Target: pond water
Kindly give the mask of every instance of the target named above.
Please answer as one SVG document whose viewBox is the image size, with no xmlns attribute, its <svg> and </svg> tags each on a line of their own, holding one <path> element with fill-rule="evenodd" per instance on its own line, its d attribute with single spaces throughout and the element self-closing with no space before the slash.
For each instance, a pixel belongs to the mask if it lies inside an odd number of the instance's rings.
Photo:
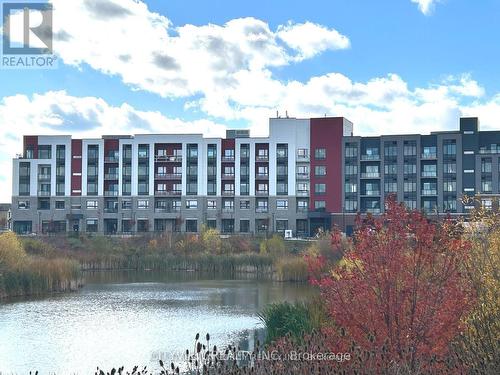
<svg viewBox="0 0 500 375">
<path fill-rule="evenodd" d="M 158 369 L 158 358 L 163 358 L 168 364 L 173 355 L 181 355 L 187 349 L 192 350 L 196 333 L 204 337 L 207 332 L 211 334 L 211 343 L 221 347 L 233 343 L 239 344 L 243 349 L 252 348 L 257 337 L 262 340 L 263 330 L 257 315 L 266 304 L 279 301 L 305 300 L 316 292 L 306 284 L 281 283 L 251 279 L 234 279 L 202 275 L 194 273 L 168 273 L 124 271 L 86 274 L 86 285 L 78 292 L 33 298 L 17 299 L 0 303 L 0 374 L 21 373 L 38 370 L 42 374 L 52 373 L 63 374 L 93 374 L 97 366 L 106 370 L 124 365 L 127 370 L 136 365 Z"/>
</svg>

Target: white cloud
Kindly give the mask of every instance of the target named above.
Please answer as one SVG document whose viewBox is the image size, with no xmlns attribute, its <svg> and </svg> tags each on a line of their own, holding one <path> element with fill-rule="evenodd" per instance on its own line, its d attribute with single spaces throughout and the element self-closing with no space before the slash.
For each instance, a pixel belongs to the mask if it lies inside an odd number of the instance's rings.
<svg viewBox="0 0 500 375">
<path fill-rule="evenodd" d="M 323 26 L 308 22 L 297 24 L 290 22 L 286 25 L 278 27 L 277 35 L 281 39 L 290 47 L 298 51 L 297 60 L 309 59 L 327 50 L 333 50 L 349 48 L 350 42 L 348 38 L 334 29 L 329 29 Z"/>
<path fill-rule="evenodd" d="M 416 3 L 417 4 L 420 11 L 425 15 L 430 15 L 432 12 L 435 6 L 440 0 L 411 0 L 412 3 Z"/>
</svg>

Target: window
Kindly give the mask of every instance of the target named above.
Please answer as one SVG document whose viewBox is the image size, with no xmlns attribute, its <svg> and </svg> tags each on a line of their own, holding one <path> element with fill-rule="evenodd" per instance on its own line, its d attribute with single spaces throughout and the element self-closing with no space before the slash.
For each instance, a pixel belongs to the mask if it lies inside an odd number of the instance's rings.
<svg viewBox="0 0 500 375">
<path fill-rule="evenodd" d="M 233 149 L 228 149 L 224 150 L 224 158 L 230 159 L 234 159 L 235 155 L 235 150 Z"/>
<path fill-rule="evenodd" d="M 196 200 L 186 200 L 186 208 L 189 209 L 197 209 L 198 205 L 198 201 Z"/>
<path fill-rule="evenodd" d="M 142 144 L 138 146 L 138 158 L 140 159 L 144 159 L 149 157 L 149 145 Z"/>
<path fill-rule="evenodd" d="M 325 210 L 326 206 L 326 202 L 324 201 L 315 201 L 314 206 L 316 211 L 321 211 Z"/>
<path fill-rule="evenodd" d="M 246 233 L 250 232 L 250 221 L 247 219 L 244 219 L 240 220 L 240 232 L 242 233 Z"/>
<path fill-rule="evenodd" d="M 302 148 L 301 148 L 297 150 L 297 155 L 299 159 L 307 159 L 308 157 L 308 149 Z"/>
<path fill-rule="evenodd" d="M 443 145 L 443 154 L 449 156 L 457 155 L 456 154 L 456 141 L 454 140 L 444 140 Z"/>
<path fill-rule="evenodd" d="M 422 150 L 422 158 L 435 158 L 437 154 L 436 153 L 436 146 L 424 146 Z"/>
<path fill-rule="evenodd" d="M 20 201 L 22 200 L 18 201 L 18 209 L 30 209 L 30 201 L 26 200 L 24 200 Z"/>
<path fill-rule="evenodd" d="M 51 159 L 51 149 L 52 149 L 51 145 L 39 145 L 38 150 L 38 158 L 41 159 Z"/>
<path fill-rule="evenodd" d="M 347 176 L 356 175 L 357 173 L 357 165 L 346 165 L 345 168 L 345 173 Z"/>
<path fill-rule="evenodd" d="M 416 192 L 417 186 L 416 182 L 406 181 L 403 184 L 403 192 L 407 193 Z"/>
<path fill-rule="evenodd" d="M 208 219 L 207 218 L 206 223 L 207 228 L 212 229 L 216 229 L 217 227 L 217 220 L 215 219 Z"/>
<path fill-rule="evenodd" d="M 300 194 L 308 194 L 309 190 L 309 184 L 305 182 L 303 183 L 297 183 L 297 193 Z"/>
<path fill-rule="evenodd" d="M 322 160 L 326 159 L 326 149 L 324 148 L 316 148 L 315 151 L 315 159 L 318 160 Z"/>
<path fill-rule="evenodd" d="M 326 184 L 322 183 L 317 183 L 319 184 L 315 184 L 315 193 L 318 194 L 325 194 L 326 192 Z"/>
<path fill-rule="evenodd" d="M 315 176 L 322 177 L 322 176 L 326 176 L 326 166 L 315 166 Z"/>
<path fill-rule="evenodd" d="M 492 200 L 490 199 L 482 199 L 481 202 L 482 207 L 487 210 L 491 210 L 493 205 L 492 204 Z"/>
<path fill-rule="evenodd" d="M 266 166 L 258 166 L 257 172 L 257 176 L 260 177 L 267 177 L 268 175 L 268 167 Z"/>
<path fill-rule="evenodd" d="M 355 183 L 346 183 L 345 186 L 345 192 L 348 193 L 356 193 L 357 191 L 357 184 Z"/>
<path fill-rule="evenodd" d="M 138 185 L 138 195 L 148 195 L 149 193 L 149 183 L 145 182 L 139 182 Z"/>
<path fill-rule="evenodd" d="M 209 159 L 213 159 L 216 158 L 217 154 L 217 145 L 211 144 L 209 144 L 207 148 L 207 156 Z"/>
<path fill-rule="evenodd" d="M 248 144 L 241 144 L 240 147 L 240 155 L 241 159 L 245 159 L 250 157 L 250 145 Z"/>
<path fill-rule="evenodd" d="M 443 166 L 443 173 L 448 174 L 455 174 L 456 172 L 456 163 L 445 163 Z"/>
<path fill-rule="evenodd" d="M 357 210 L 357 200 L 348 199 L 346 200 L 345 201 L 345 210 L 348 212 L 356 212 Z"/>
<path fill-rule="evenodd" d="M 491 180 L 489 181 L 482 181 L 481 184 L 481 188 L 482 192 L 487 193 L 492 192 L 492 182 Z"/>
<path fill-rule="evenodd" d="M 195 233 L 197 232 L 197 220 L 195 219 L 187 219 L 186 222 L 186 232 L 190 232 Z"/>
<path fill-rule="evenodd" d="M 97 209 L 98 207 L 98 201 L 96 200 L 87 200 L 86 204 L 86 208 L 89 209 Z"/>
<path fill-rule="evenodd" d="M 278 182 L 276 185 L 276 191 L 277 195 L 287 195 L 288 193 L 288 184 L 283 182 Z"/>
<path fill-rule="evenodd" d="M 492 171 L 492 159 L 490 158 L 486 158 L 488 159 L 482 159 L 481 162 L 481 172 L 484 173 L 491 173 Z"/>
<path fill-rule="evenodd" d="M 279 179 L 280 178 L 286 178 L 286 177 L 288 174 L 288 166 L 286 165 L 279 165 L 278 164 L 276 173 Z"/>
<path fill-rule="evenodd" d="M 284 199 L 279 199 L 276 201 L 277 209 L 280 210 L 288 210 L 288 200 Z"/>
<path fill-rule="evenodd" d="M 212 210 L 216 209 L 217 207 L 217 201 L 215 200 L 208 200 L 207 203 L 207 209 Z"/>
<path fill-rule="evenodd" d="M 443 191 L 446 192 L 456 192 L 456 181 L 445 181 L 443 184 Z"/>
<path fill-rule="evenodd" d="M 352 158 L 357 157 L 358 153 L 358 149 L 357 145 L 353 144 L 347 144 L 345 147 L 345 157 L 348 158 Z"/>
<path fill-rule="evenodd" d="M 397 164 L 385 164 L 384 167 L 384 172 L 386 175 L 395 174 L 393 175 L 397 174 Z"/>
<path fill-rule="evenodd" d="M 55 201 L 55 209 L 65 209 L 65 201 Z"/>
<path fill-rule="evenodd" d="M 288 230 L 288 220 L 284 219 L 277 219 L 276 222 L 276 232 L 282 233 L 286 230 Z"/>
<path fill-rule="evenodd" d="M 97 183 L 93 182 L 89 182 L 87 185 L 87 195 L 97 195 L 98 186 Z"/>
<path fill-rule="evenodd" d="M 297 211 L 301 212 L 305 212 L 308 211 L 308 200 L 297 200 Z"/>
<path fill-rule="evenodd" d="M 263 192 L 264 194 L 268 192 L 268 184 L 264 183 L 259 183 L 257 186 L 257 192 L 262 194 Z"/>
<path fill-rule="evenodd" d="M 122 200 L 122 209 L 127 210 L 132 209 L 132 204 L 131 200 Z"/>
<path fill-rule="evenodd" d="M 250 209 L 250 200 L 240 200 L 240 209 Z"/>
<path fill-rule="evenodd" d="M 259 212 L 267 212 L 268 210 L 268 203 L 267 199 L 258 199 L 256 202 L 257 208 L 256 206 L 256 211 Z"/>
<path fill-rule="evenodd" d="M 397 144 L 396 144 L 393 142 L 385 142 L 384 145 L 384 156 L 389 157 L 396 157 L 397 155 Z"/>
<path fill-rule="evenodd" d="M 228 177 L 233 177 L 235 173 L 235 167 L 233 166 L 225 166 L 224 169 L 224 175 Z"/>
<path fill-rule="evenodd" d="M 385 182 L 384 185 L 384 192 L 387 193 L 397 193 L 397 182 Z"/>
<path fill-rule="evenodd" d="M 234 183 L 225 183 L 223 186 L 223 192 L 227 194 L 234 194 Z"/>
<path fill-rule="evenodd" d="M 231 212 L 234 211 L 234 200 L 232 199 L 224 199 L 222 203 L 223 203 L 223 210 Z"/>
<path fill-rule="evenodd" d="M 81 204 L 76 203 L 72 203 L 71 205 L 71 209 L 74 210 L 80 210 L 81 208 Z"/>
<path fill-rule="evenodd" d="M 422 167 L 422 172 L 421 176 L 424 177 L 436 177 L 437 175 L 437 166 L 434 164 L 423 164 Z"/>
<path fill-rule="evenodd" d="M 455 198 L 448 198 L 443 201 L 443 208 L 444 212 L 456 212 L 457 202 Z"/>
<path fill-rule="evenodd" d="M 137 205 L 138 209 L 148 209 L 149 207 L 149 200 L 139 199 Z"/>
<path fill-rule="evenodd" d="M 416 199 L 405 199 L 404 202 L 405 206 L 410 210 L 415 210 L 417 206 L 417 202 Z"/>
<path fill-rule="evenodd" d="M 249 190 L 250 188 L 249 183 L 245 182 L 241 182 L 240 185 L 240 195 L 249 195 Z"/>
<path fill-rule="evenodd" d="M 90 232 L 93 233 L 98 232 L 98 219 L 87 219 L 86 222 L 86 232 Z"/>
</svg>

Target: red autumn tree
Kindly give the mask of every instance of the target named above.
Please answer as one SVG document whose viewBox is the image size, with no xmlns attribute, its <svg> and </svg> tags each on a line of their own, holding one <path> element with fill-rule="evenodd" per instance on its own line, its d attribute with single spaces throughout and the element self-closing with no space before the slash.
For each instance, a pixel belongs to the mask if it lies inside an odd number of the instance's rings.
<svg viewBox="0 0 500 375">
<path fill-rule="evenodd" d="M 353 343 L 371 357 L 377 357 L 376 361 L 368 361 L 379 368 L 374 372 L 384 372 L 393 365 L 413 371 L 425 369 L 425 364 L 438 362 L 448 354 L 449 343 L 459 332 L 461 319 L 470 309 L 473 299 L 470 284 L 460 270 L 468 254 L 470 244 L 461 239 L 458 226 L 449 219 L 438 223 L 431 222 L 421 213 L 416 211 L 410 212 L 390 198 L 385 215 L 362 222 L 358 219 L 358 227 L 351 245 L 347 249 L 341 262 L 320 277 L 312 281 L 319 284 L 330 315 L 336 328 L 331 331 L 335 348 L 343 350 L 353 350 Z M 336 234 L 332 236 L 333 251 L 338 251 L 340 235 Z M 318 269 L 318 264 L 312 264 L 313 268 Z"/>
</svg>

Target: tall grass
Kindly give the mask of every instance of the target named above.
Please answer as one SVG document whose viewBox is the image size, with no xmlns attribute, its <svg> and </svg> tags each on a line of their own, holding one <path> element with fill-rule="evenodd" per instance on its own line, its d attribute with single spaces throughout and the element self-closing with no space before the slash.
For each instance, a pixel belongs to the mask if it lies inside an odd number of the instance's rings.
<svg viewBox="0 0 500 375">
<path fill-rule="evenodd" d="M 293 281 L 297 282 L 302 281 L 307 281 L 308 277 L 308 269 L 306 261 L 301 257 L 295 256 L 290 257 L 284 257 L 280 258 L 275 261 L 275 265 L 276 277 L 278 281 Z"/>
</svg>

